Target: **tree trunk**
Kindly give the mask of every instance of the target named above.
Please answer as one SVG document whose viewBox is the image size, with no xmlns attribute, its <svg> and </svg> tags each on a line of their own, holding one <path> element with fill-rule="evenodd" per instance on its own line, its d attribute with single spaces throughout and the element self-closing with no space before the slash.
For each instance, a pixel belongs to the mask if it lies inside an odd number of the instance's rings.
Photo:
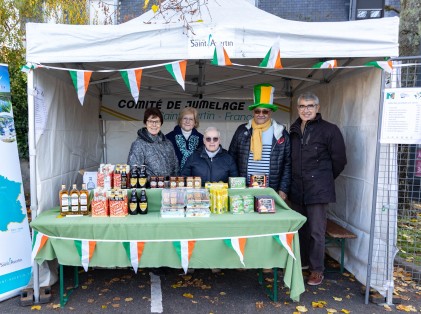
<svg viewBox="0 0 421 314">
<path fill-rule="evenodd" d="M 400 56 L 417 56 L 421 55 L 421 4 L 420 0 L 401 0 L 400 25 L 400 35 L 399 39 L 400 49 Z"/>
</svg>

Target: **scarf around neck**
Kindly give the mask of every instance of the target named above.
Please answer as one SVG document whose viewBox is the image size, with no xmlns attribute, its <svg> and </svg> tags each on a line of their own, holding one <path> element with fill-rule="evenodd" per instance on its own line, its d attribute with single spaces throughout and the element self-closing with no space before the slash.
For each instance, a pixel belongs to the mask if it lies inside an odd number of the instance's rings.
<svg viewBox="0 0 421 314">
<path fill-rule="evenodd" d="M 266 122 L 267 123 L 261 124 L 256 124 L 254 120 L 252 120 L 252 128 L 253 130 L 251 140 L 250 151 L 253 152 L 253 159 L 256 160 L 261 160 L 262 156 L 262 146 L 263 148 L 262 139 L 262 133 L 267 130 L 271 127 L 271 119 Z"/>
</svg>

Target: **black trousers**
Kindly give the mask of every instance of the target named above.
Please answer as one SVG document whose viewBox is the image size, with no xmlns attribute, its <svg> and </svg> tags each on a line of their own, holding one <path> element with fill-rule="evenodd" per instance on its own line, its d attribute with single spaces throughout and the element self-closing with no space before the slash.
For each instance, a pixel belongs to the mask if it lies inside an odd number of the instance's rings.
<svg viewBox="0 0 421 314">
<path fill-rule="evenodd" d="M 324 270 L 325 244 L 325 237 L 327 218 L 327 212 L 328 204 L 322 204 L 300 205 L 291 202 L 291 208 L 308 218 L 307 221 L 299 231 L 300 247 L 301 260 L 303 266 L 309 265 L 310 271 L 323 272 Z"/>
</svg>

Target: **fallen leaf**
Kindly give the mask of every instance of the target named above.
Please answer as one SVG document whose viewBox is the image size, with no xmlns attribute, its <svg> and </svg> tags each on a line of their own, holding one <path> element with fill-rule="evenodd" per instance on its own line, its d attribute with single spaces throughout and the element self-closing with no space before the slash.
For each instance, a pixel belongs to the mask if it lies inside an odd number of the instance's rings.
<svg viewBox="0 0 421 314">
<path fill-rule="evenodd" d="M 103 309 L 107 309 L 107 305 L 102 305 L 101 308 Z"/>
<path fill-rule="evenodd" d="M 327 313 L 337 313 L 337 310 L 332 308 L 328 308 L 326 309 Z"/>
<path fill-rule="evenodd" d="M 350 311 L 345 309 L 341 309 L 341 313 L 342 312 L 346 314 L 349 314 L 350 312 Z"/>
<path fill-rule="evenodd" d="M 158 10 L 159 8 L 160 7 L 156 5 L 152 5 L 151 8 L 154 13 L 156 13 Z"/>
<path fill-rule="evenodd" d="M 75 309 L 73 307 L 69 307 L 69 310 L 73 311 Z"/>
<path fill-rule="evenodd" d="M 319 287 L 318 290 L 325 291 L 327 289 Z"/>
<path fill-rule="evenodd" d="M 53 304 L 52 307 L 54 309 L 60 308 L 60 304 Z"/>
<path fill-rule="evenodd" d="M 89 303 L 94 303 L 95 301 L 95 300 L 91 298 L 86 301 Z"/>
<path fill-rule="evenodd" d="M 226 295 L 226 293 L 225 292 L 221 292 L 218 294 L 222 295 Z"/>
<path fill-rule="evenodd" d="M 256 307 L 257 309 L 261 309 L 264 308 L 264 304 L 262 300 L 261 302 L 256 302 Z"/>
<path fill-rule="evenodd" d="M 384 306 L 383 304 L 384 309 L 389 312 L 393 311 L 392 310 L 392 309 L 389 305 L 385 304 Z"/>
<path fill-rule="evenodd" d="M 86 288 L 87 290 L 88 286 L 84 285 L 80 287 L 85 290 Z"/>
<path fill-rule="evenodd" d="M 403 305 L 401 304 L 396 306 L 396 309 L 407 312 L 417 312 L 417 310 L 411 305 Z"/>
<path fill-rule="evenodd" d="M 39 305 L 35 305 L 31 307 L 31 310 L 39 310 L 37 311 L 41 310 L 41 306 Z"/>
<path fill-rule="evenodd" d="M 351 296 L 350 295 L 346 295 L 347 300 L 348 299 L 351 299 Z"/>
<path fill-rule="evenodd" d="M 308 311 L 308 309 L 304 306 L 296 306 L 296 310 L 301 313 L 304 313 Z"/>
<path fill-rule="evenodd" d="M 184 293 L 183 296 L 184 297 L 192 299 L 194 296 L 192 294 L 188 293 Z"/>
<path fill-rule="evenodd" d="M 183 279 L 187 281 L 191 279 L 193 277 L 189 275 L 185 275 L 184 274 Z"/>
<path fill-rule="evenodd" d="M 327 302 L 323 301 L 313 301 L 312 303 L 312 307 L 315 308 L 322 308 L 326 306 L 327 304 Z"/>
<path fill-rule="evenodd" d="M 342 301 L 342 298 L 333 296 L 333 299 L 336 301 Z"/>
<path fill-rule="evenodd" d="M 126 303 L 127 302 L 129 302 L 133 301 L 133 298 L 129 297 L 130 298 L 125 298 Z"/>
<path fill-rule="evenodd" d="M 112 304 L 112 307 L 114 308 L 118 308 L 121 306 L 118 304 Z"/>
<path fill-rule="evenodd" d="M 194 300 L 190 301 L 195 304 L 199 303 L 198 302 Z"/>
<path fill-rule="evenodd" d="M 122 298 L 118 297 L 115 297 L 114 296 L 113 301 L 118 301 Z"/>
</svg>

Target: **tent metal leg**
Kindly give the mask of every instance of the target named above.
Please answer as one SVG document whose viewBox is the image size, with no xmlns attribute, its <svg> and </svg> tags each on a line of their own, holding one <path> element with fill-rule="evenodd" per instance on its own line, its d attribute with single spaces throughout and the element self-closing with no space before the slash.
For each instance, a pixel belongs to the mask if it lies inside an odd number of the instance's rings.
<svg viewBox="0 0 421 314">
<path fill-rule="evenodd" d="M 278 267 L 277 269 L 276 267 L 272 269 L 273 275 L 273 284 L 272 289 L 265 287 L 267 286 L 263 286 L 264 284 L 263 275 L 263 270 L 261 269 L 259 269 L 258 276 L 258 281 L 260 285 L 261 285 L 264 287 L 265 292 L 270 299 L 274 302 L 277 302 L 278 300 Z"/>
<path fill-rule="evenodd" d="M 60 294 L 60 307 L 64 307 L 68 301 L 71 294 L 79 285 L 78 268 L 77 266 L 74 266 L 74 283 L 72 288 L 65 293 L 64 288 L 64 270 L 63 265 L 59 264 L 59 268 Z"/>
</svg>

